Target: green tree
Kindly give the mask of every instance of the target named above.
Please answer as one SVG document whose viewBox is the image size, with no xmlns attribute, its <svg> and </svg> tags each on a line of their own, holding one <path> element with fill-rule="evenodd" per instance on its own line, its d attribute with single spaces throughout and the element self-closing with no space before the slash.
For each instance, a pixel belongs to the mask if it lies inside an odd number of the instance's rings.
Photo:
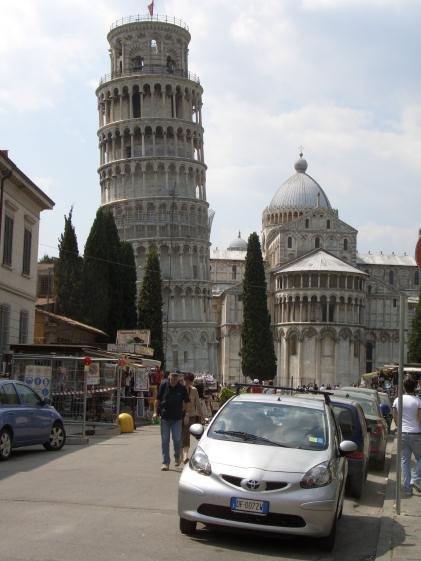
<svg viewBox="0 0 421 561">
<path fill-rule="evenodd" d="M 58 258 L 47 255 L 49 254 L 44 254 L 44 256 L 39 259 L 38 262 L 40 264 L 51 264 L 56 262 Z M 65 218 L 66 220 L 66 217 Z"/>
<path fill-rule="evenodd" d="M 276 360 L 270 323 L 270 317 L 267 306 L 266 283 L 263 261 L 259 239 L 257 233 L 252 233 L 249 237 L 246 258 L 242 297 L 243 301 L 243 321 L 241 337 L 242 345 L 241 352 L 242 370 L 244 375 L 252 379 L 266 380 L 273 379 L 276 374 Z"/>
<path fill-rule="evenodd" d="M 137 324 L 136 303 L 136 265 L 132 246 L 129 242 L 123 241 L 120 243 L 119 272 L 115 287 L 116 297 L 120 300 L 119 315 L 119 323 L 117 327 L 120 329 L 135 329 Z"/>
<path fill-rule="evenodd" d="M 408 358 L 410 362 L 421 363 L 421 290 L 420 292 L 419 301 L 416 310 L 415 315 L 412 322 L 412 328 L 410 337 L 409 341 Z"/>
<path fill-rule="evenodd" d="M 163 302 L 162 297 L 161 276 L 159 259 L 155 249 L 151 248 L 148 254 L 145 267 L 145 271 L 139 295 L 138 304 L 138 326 L 142 329 L 149 329 L 151 334 L 151 340 L 150 344 L 154 351 L 154 358 L 162 362 L 162 368 L 165 368 L 164 360 L 163 341 L 163 317 L 162 310 Z"/>
<path fill-rule="evenodd" d="M 99 208 L 87 239 L 84 252 L 83 281 L 83 314 L 85 322 L 106 332 L 114 340 L 119 311 L 120 299 L 115 300 L 115 289 L 118 279 L 118 269 L 120 253 L 120 241 L 113 217 L 109 209 Z"/>
<path fill-rule="evenodd" d="M 64 230 L 59 239 L 58 247 L 59 249 L 59 256 L 55 264 L 55 286 L 56 298 L 55 311 L 59 314 L 75 319 L 80 319 L 81 313 L 81 302 L 82 272 L 83 264 L 82 259 L 79 254 L 77 239 L 74 227 L 72 223 L 72 218 L 73 206 L 68 216 L 64 216 L 65 223 Z"/>
</svg>

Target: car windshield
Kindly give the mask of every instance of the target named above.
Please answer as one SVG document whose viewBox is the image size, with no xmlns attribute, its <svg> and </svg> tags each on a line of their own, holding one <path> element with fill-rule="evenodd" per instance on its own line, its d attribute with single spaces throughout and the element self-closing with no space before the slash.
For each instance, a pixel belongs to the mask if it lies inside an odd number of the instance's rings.
<svg viewBox="0 0 421 561">
<path fill-rule="evenodd" d="M 328 442 L 328 435 L 325 411 L 308 407 L 291 405 L 283 403 L 272 403 L 232 401 L 223 408 L 211 426 L 207 436 L 211 438 L 264 445 L 277 446 L 310 450 L 321 450 L 326 449 Z"/>
<path fill-rule="evenodd" d="M 376 401 L 371 399 L 366 399 L 358 394 L 354 394 L 349 398 L 359 403 L 361 406 L 365 415 L 379 416 L 378 406 Z"/>
</svg>

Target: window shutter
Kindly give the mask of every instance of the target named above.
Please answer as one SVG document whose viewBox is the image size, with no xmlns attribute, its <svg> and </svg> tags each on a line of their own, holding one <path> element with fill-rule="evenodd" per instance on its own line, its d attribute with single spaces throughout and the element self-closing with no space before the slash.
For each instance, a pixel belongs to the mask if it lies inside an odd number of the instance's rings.
<svg viewBox="0 0 421 561">
<path fill-rule="evenodd" d="M 4 233 L 3 256 L 3 264 L 10 266 L 12 265 L 12 254 L 13 232 L 13 227 L 14 221 L 11 217 L 6 214 L 5 216 Z"/>
<path fill-rule="evenodd" d="M 29 315 L 28 311 L 24 310 L 21 310 L 20 314 L 19 333 L 19 343 L 22 344 L 26 344 L 28 341 L 28 331 Z"/>
<path fill-rule="evenodd" d="M 26 228 L 24 230 L 24 239 L 23 254 L 23 258 L 22 273 L 26 275 L 30 274 L 31 255 L 32 235 L 32 231 Z"/>
<path fill-rule="evenodd" d="M 9 335 L 10 313 L 10 306 L 3 303 L 0 307 L 0 352 L 5 352 L 8 350 L 9 340 Z"/>
</svg>

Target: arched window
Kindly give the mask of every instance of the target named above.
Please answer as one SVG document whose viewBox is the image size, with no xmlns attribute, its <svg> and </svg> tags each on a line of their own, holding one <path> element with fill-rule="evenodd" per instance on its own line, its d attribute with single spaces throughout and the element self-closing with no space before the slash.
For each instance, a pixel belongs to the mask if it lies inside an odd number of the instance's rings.
<svg viewBox="0 0 421 561">
<path fill-rule="evenodd" d="M 232 280 L 236 280 L 237 276 L 237 267 L 238 266 L 234 265 L 232 267 Z"/>
<path fill-rule="evenodd" d="M 315 239 L 315 248 L 319 248 L 320 246 L 320 239 L 321 238 L 317 237 Z"/>
<path fill-rule="evenodd" d="M 309 227 L 309 221 L 308 217 L 305 221 L 305 228 L 308 229 Z"/>
<path fill-rule="evenodd" d="M 330 229 L 331 227 L 331 222 L 328 218 L 326 225 L 327 229 Z"/>
<path fill-rule="evenodd" d="M 288 249 L 292 248 L 292 237 L 288 237 L 287 242 L 287 247 Z"/>
<path fill-rule="evenodd" d="M 394 271 L 389 271 L 389 284 L 394 284 Z"/>
<path fill-rule="evenodd" d="M 419 285 L 419 271 L 418 268 L 415 272 L 414 279 L 414 283 L 415 285 Z"/>
<path fill-rule="evenodd" d="M 343 247 L 344 251 L 347 251 L 348 249 L 348 241 L 349 240 L 345 239 L 343 241 Z"/>
</svg>

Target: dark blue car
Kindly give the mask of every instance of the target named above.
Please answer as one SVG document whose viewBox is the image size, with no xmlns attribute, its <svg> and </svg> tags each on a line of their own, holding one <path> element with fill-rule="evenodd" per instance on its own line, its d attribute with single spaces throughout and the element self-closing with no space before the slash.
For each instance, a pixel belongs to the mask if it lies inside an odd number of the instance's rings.
<svg viewBox="0 0 421 561">
<path fill-rule="evenodd" d="M 347 454 L 348 466 L 348 474 L 346 484 L 346 493 L 355 498 L 360 498 L 363 492 L 368 470 L 370 453 L 370 440 L 363 410 L 359 403 L 350 399 L 343 398 L 336 395 L 331 395 L 331 405 L 335 415 L 336 421 L 339 425 L 344 439 L 352 441 L 357 444 L 357 448 L 354 452 Z"/>
<path fill-rule="evenodd" d="M 47 401 L 40 398 L 37 393 L 24 383 L 14 380 L 0 380 L 0 460 L 7 460 L 10 456 L 13 448 L 38 444 L 42 444 L 47 450 L 60 450 L 65 443 L 66 435 L 62 418 L 53 406 L 49 405 Z"/>
</svg>

